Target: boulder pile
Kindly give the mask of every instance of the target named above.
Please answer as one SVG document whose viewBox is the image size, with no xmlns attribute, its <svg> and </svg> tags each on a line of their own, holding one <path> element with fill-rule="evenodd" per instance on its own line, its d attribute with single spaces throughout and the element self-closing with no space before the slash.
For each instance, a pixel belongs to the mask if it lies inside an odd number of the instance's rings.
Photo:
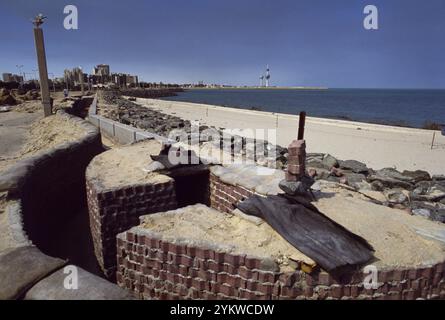
<svg viewBox="0 0 445 320">
<path fill-rule="evenodd" d="M 340 161 L 328 154 L 308 154 L 307 161 L 308 169 L 316 171 L 316 180 L 326 180 L 350 186 L 356 190 L 374 198 L 376 202 L 380 202 L 381 204 L 396 208 L 408 210 L 411 214 L 423 216 L 435 221 L 445 222 L 445 176 L 431 176 L 428 172 L 420 170 L 414 171 L 406 171 L 401 172 L 393 168 L 384 168 L 380 170 L 375 170 L 368 168 L 365 164 L 355 160 Z"/>
<path fill-rule="evenodd" d="M 0 91 L 0 105 L 7 105 L 11 106 L 19 104 L 25 101 L 36 100 L 40 99 L 40 95 L 39 91 L 35 90 L 30 90 L 26 92 L 22 92 L 18 89 L 9 90 L 5 88 L 1 88 Z"/>
</svg>

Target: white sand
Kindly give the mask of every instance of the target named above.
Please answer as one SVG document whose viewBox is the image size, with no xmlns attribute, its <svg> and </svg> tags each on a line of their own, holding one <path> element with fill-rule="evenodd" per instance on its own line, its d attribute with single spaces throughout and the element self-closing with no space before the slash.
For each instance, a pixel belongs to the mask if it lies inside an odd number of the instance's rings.
<svg viewBox="0 0 445 320">
<path fill-rule="evenodd" d="M 305 136 L 307 143 L 307 152 L 329 153 L 342 160 L 353 159 L 364 162 L 370 167 L 377 169 L 388 167 L 394 167 L 400 170 L 426 170 L 433 174 L 445 174 L 445 138 L 440 132 L 436 130 L 436 140 L 432 151 L 431 146 L 434 131 L 369 124 L 356 122 L 307 117 Z M 257 129 L 273 129 L 278 128 L 276 143 L 286 147 L 296 135 L 298 123 L 298 116 L 214 106 L 209 105 L 138 98 L 137 102 L 151 108 L 189 120 L 199 120 L 203 124 L 231 129 L 243 129 L 237 134 L 246 135 L 246 128 Z"/>
<path fill-rule="evenodd" d="M 139 183 L 165 183 L 173 179 L 169 177 L 155 172 L 148 172 L 143 170 L 153 162 L 149 155 L 158 155 L 161 149 L 161 144 L 154 140 L 147 140 L 135 144 L 112 149 L 98 155 L 94 158 L 88 166 L 86 174 L 89 179 L 95 179 L 101 183 L 104 188 L 112 188 L 126 186 Z"/>
</svg>

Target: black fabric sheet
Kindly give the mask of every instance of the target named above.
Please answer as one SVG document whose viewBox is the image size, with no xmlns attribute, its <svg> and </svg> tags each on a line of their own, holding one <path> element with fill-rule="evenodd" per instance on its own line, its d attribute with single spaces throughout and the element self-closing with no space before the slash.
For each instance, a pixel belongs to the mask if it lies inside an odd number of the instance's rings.
<svg viewBox="0 0 445 320">
<path fill-rule="evenodd" d="M 292 245 L 300 251 L 312 259 L 325 270 L 329 272 L 338 272 L 345 268 L 364 264 L 373 258 L 373 248 L 366 240 L 354 234 L 343 227 L 323 214 L 314 206 L 308 201 L 303 198 L 276 196 L 263 197 L 255 195 L 238 204 L 237 208 L 247 214 L 259 217 L 264 220 L 275 230 Z"/>
</svg>

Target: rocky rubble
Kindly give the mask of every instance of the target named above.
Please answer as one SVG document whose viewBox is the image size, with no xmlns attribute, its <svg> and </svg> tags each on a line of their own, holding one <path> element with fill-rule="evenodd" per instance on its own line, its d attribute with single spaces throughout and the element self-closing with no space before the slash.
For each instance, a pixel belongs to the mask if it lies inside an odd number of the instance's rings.
<svg viewBox="0 0 445 320">
<path fill-rule="evenodd" d="M 25 101 L 36 100 L 40 98 L 40 93 L 36 90 L 30 90 L 26 92 L 22 92 L 18 89 L 8 90 L 4 88 L 0 88 L 0 105 L 6 105 L 13 106 L 21 103 Z"/>
<path fill-rule="evenodd" d="M 445 177 L 441 176 L 431 176 L 428 172 L 420 170 L 414 171 L 405 171 L 401 172 L 393 168 L 384 168 L 380 170 L 375 170 L 368 168 L 365 164 L 355 160 L 348 160 L 344 161 L 336 159 L 330 155 L 324 154 L 308 154 L 307 163 L 309 170 L 315 170 L 317 173 L 316 180 L 326 180 L 350 186 L 366 195 L 373 194 L 378 203 L 391 207 L 408 210 L 411 214 L 423 216 L 435 221 L 445 222 Z M 386 201 L 379 201 L 383 198 Z"/>
<path fill-rule="evenodd" d="M 201 126 L 192 130 L 191 122 L 186 120 L 151 109 L 142 106 L 126 99 L 122 98 L 120 93 L 112 90 L 102 92 L 102 98 L 106 104 L 114 107 L 109 107 L 108 110 L 103 110 L 105 116 L 113 120 L 163 136 L 171 138 L 178 134 L 184 142 L 183 132 L 185 133 L 187 141 L 195 141 L 206 142 L 210 142 L 220 148 L 230 146 L 231 153 L 237 153 L 239 149 L 241 154 L 252 160 L 256 161 L 261 165 L 270 166 L 269 164 L 273 163 L 274 167 L 283 168 L 286 160 L 285 156 L 287 149 L 271 144 L 266 141 L 253 139 L 234 135 L 227 137 L 223 135 L 223 129 L 205 126 Z M 213 136 L 219 136 L 218 140 L 213 141 Z M 223 141 L 228 138 L 231 141 Z M 205 130 L 206 134 L 202 134 Z"/>
</svg>

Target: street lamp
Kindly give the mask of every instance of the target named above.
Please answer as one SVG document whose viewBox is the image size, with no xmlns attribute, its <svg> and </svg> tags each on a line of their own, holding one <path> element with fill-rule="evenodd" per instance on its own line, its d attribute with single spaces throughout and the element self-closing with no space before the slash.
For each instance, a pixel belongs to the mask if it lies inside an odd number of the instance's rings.
<svg viewBox="0 0 445 320">
<path fill-rule="evenodd" d="M 55 83 L 54 79 L 55 81 L 55 77 L 54 73 L 48 73 L 49 76 L 50 74 L 52 78 L 53 90 L 54 94 L 56 92 L 55 87 Z"/>
<path fill-rule="evenodd" d="M 23 73 L 22 72 L 22 67 L 23 69 L 24 65 L 16 65 L 16 67 L 17 67 L 19 71 L 19 75 L 23 76 L 22 77 L 22 81 L 20 83 L 21 86 L 23 86 L 25 78 L 25 74 Z"/>
<path fill-rule="evenodd" d="M 80 77 L 81 93 L 83 97 L 84 94 L 84 84 L 83 71 L 81 66 L 79 66 L 80 72 Z"/>
<path fill-rule="evenodd" d="M 37 72 L 40 70 L 36 69 L 32 69 L 32 70 L 34 74 L 34 79 L 36 80 L 37 84 L 37 88 L 38 90 L 40 86 L 39 81 L 37 76 Z"/>
</svg>

